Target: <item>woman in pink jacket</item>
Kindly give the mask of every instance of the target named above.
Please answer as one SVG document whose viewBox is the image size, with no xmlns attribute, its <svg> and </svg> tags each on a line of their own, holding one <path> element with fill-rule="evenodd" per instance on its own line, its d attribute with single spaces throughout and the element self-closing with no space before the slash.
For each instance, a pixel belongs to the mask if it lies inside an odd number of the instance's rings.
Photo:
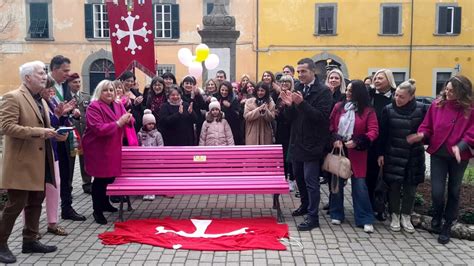
<svg viewBox="0 0 474 266">
<path fill-rule="evenodd" d="M 450 231 L 454 221 L 456 220 L 458 213 L 460 193 L 464 172 L 467 166 L 469 159 L 473 157 L 469 148 L 474 146 L 474 121 L 472 95 L 472 84 L 470 80 L 463 76 L 459 75 L 449 79 L 445 85 L 445 88 L 438 99 L 433 102 L 428 111 L 423 122 L 420 126 L 417 134 L 413 134 L 407 137 L 407 142 L 412 143 L 424 140 L 430 142 L 426 152 L 431 153 L 431 172 L 432 198 L 434 214 L 431 224 L 433 231 L 440 233 L 438 240 L 439 243 L 444 244 L 448 243 L 450 239 Z M 445 204 L 445 189 L 447 176 L 448 178 L 448 195 L 446 205 Z M 443 215 L 445 220 L 444 226 L 442 222 Z"/>
<path fill-rule="evenodd" d="M 378 124 L 375 112 L 373 108 L 369 107 L 369 96 L 364 83 L 360 80 L 353 80 L 347 87 L 346 96 L 346 100 L 335 105 L 330 118 L 330 129 L 335 140 L 333 146 L 340 149 L 342 148 L 347 149 L 347 154 L 351 163 L 353 175 L 351 179 L 355 222 L 356 226 L 363 227 L 366 233 L 372 233 L 374 230 L 373 226 L 374 218 L 373 210 L 370 201 L 365 179 L 367 171 L 367 149 L 371 143 L 378 137 Z M 330 215 L 332 220 L 332 224 L 339 225 L 345 219 L 343 203 L 345 179 L 339 178 L 331 181 L 330 208 Z"/>
<path fill-rule="evenodd" d="M 98 84 L 96 88 L 90 104 L 87 110 L 86 127 L 83 138 L 83 146 L 86 172 L 94 177 L 92 185 L 93 215 L 96 222 L 100 224 L 107 224 L 107 221 L 103 214 L 104 211 L 115 212 L 118 210 L 110 204 L 109 199 L 106 195 L 106 191 L 107 185 L 113 182 L 116 176 L 121 173 L 121 152 L 124 126 L 133 124 L 132 115 L 126 112 L 122 104 L 116 101 L 116 93 L 112 81 L 104 80 Z"/>
</svg>

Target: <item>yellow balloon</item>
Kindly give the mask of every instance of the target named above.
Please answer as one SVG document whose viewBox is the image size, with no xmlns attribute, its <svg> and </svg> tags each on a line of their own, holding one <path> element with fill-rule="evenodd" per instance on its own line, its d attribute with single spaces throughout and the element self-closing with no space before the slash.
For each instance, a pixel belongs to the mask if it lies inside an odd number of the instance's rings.
<svg viewBox="0 0 474 266">
<path fill-rule="evenodd" d="M 199 44 L 196 48 L 195 53 L 196 51 L 196 59 L 194 59 L 198 62 L 202 62 L 205 61 L 208 56 L 210 52 L 209 47 L 205 44 Z"/>
</svg>

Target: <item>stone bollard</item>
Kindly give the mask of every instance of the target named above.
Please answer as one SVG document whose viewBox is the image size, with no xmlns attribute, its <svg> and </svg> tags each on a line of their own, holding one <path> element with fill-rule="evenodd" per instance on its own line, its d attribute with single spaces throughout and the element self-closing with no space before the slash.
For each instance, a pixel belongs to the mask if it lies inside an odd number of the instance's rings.
<svg viewBox="0 0 474 266">
<path fill-rule="evenodd" d="M 461 239 L 466 239 L 472 241 L 474 240 L 474 225 L 470 225 L 456 222 L 452 227 L 451 230 L 451 237 Z M 415 227 L 423 229 L 432 232 L 431 223 L 432 217 L 415 213 L 413 213 L 411 217 L 412 223 Z"/>
</svg>

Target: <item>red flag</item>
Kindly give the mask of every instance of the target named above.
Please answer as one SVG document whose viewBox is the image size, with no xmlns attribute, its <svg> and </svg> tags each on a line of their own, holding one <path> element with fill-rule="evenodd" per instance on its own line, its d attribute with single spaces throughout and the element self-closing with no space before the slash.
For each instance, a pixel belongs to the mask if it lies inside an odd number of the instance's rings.
<svg viewBox="0 0 474 266">
<path fill-rule="evenodd" d="M 151 0 L 132 0 L 122 1 L 107 1 L 107 9 L 111 36 L 110 39 L 111 43 L 116 75 L 118 77 L 125 71 L 137 66 L 146 74 L 151 77 L 155 76 L 155 67 L 153 23 L 152 8 Z"/>
<path fill-rule="evenodd" d="M 160 219 L 132 220 L 120 223 L 120 222 L 115 223 L 115 231 L 102 233 L 99 237 L 104 245 L 117 245 L 129 243 L 141 243 L 173 249 L 205 250 L 216 251 L 261 249 L 282 250 L 286 250 L 286 248 L 279 240 L 282 238 L 289 238 L 288 225 L 284 224 L 278 224 L 275 218 L 271 217 L 269 218 L 216 219 L 191 219 L 175 220 L 171 218 Z"/>
</svg>

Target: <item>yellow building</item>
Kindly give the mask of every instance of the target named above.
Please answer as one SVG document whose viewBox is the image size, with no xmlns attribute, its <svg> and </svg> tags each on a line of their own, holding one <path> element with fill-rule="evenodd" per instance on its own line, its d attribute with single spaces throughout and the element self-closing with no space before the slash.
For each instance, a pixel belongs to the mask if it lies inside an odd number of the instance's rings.
<svg viewBox="0 0 474 266">
<path fill-rule="evenodd" d="M 362 79 L 380 68 L 387 68 L 392 70 L 398 83 L 411 77 L 417 80 L 417 95 L 435 96 L 441 88 L 444 81 L 452 75 L 458 73 L 465 75 L 474 81 L 474 1 L 470 0 L 360 0 L 296 1 L 268 0 L 258 1 L 257 72 L 261 74 L 264 70 L 282 71 L 282 67 L 287 64 L 295 65 L 300 58 L 308 57 L 316 61 L 320 72 L 325 72 L 326 59 L 331 59 L 341 64 L 342 70 L 349 79 Z"/>
<path fill-rule="evenodd" d="M 78 72 L 83 79 L 84 90 L 87 91 L 106 76 L 110 78 L 115 76 L 112 58 L 105 4 L 105 0 L 3 0 L 4 5 L 0 6 L 0 26 L 5 25 L 5 21 L 10 21 L 12 26 L 0 33 L 0 72 L 2 76 L 0 83 L 0 95 L 10 90 L 17 88 L 20 83 L 18 68 L 24 62 L 38 60 L 48 63 L 54 55 L 60 54 L 70 58 L 72 62 L 71 67 L 73 72 Z M 174 73 L 179 80 L 187 74 L 187 68 L 180 63 L 177 57 L 178 49 L 185 47 L 193 50 L 202 41 L 197 31 L 197 26 L 202 27 L 202 16 L 211 12 L 213 0 L 188 1 L 182 0 L 148 0 L 153 2 L 155 18 L 155 55 L 158 63 L 156 72 L 170 71 Z M 237 73 L 246 73 L 255 74 L 255 56 L 253 39 L 256 34 L 255 0 L 226 1 L 226 10 L 237 19 L 236 30 L 240 31 L 240 36 L 237 42 Z M 140 87 L 144 86 L 149 80 L 142 74 L 137 74 Z"/>
</svg>

